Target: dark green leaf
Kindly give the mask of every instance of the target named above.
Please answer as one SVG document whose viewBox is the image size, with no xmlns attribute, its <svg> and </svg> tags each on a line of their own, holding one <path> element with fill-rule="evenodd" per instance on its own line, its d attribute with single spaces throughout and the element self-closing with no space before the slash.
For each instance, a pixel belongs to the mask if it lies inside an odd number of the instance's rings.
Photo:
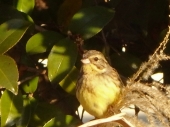
<svg viewBox="0 0 170 127">
<path fill-rule="evenodd" d="M 22 20 L 26 19 L 23 17 L 23 13 L 14 8 L 14 7 L 6 5 L 7 4 L 0 4 L 0 16 L 1 14 L 0 19 L 0 24 L 4 23 L 6 21 L 13 19 L 24 19 Z M 4 13 L 5 11 L 5 15 Z"/>
<path fill-rule="evenodd" d="M 23 96 L 23 100 L 24 102 L 23 107 L 24 105 L 23 109 L 24 107 L 22 114 L 22 115 L 18 121 L 17 123 L 17 127 L 28 127 L 29 124 L 33 113 L 34 113 L 34 109 L 36 108 L 37 104 L 36 100 L 32 97 L 27 96 Z"/>
<path fill-rule="evenodd" d="M 0 65 L 0 87 L 3 87 L 9 90 L 15 94 L 17 94 L 18 90 L 18 85 L 17 83 L 19 75 L 18 73 L 17 66 L 13 59 L 8 56 L 2 55 L 0 55 L 0 62 L 1 60 Z"/>
<path fill-rule="evenodd" d="M 59 83 L 67 74 L 72 68 L 74 65 L 76 61 L 77 55 L 77 50 L 76 46 L 70 39 L 66 38 L 60 41 L 55 45 L 53 47 L 49 55 L 48 60 L 48 76 L 51 82 L 56 83 L 56 82 Z"/>
<path fill-rule="evenodd" d="M 61 30 L 64 30 L 67 26 L 68 28 L 68 25 L 71 19 L 76 12 L 80 9 L 82 4 L 82 0 L 64 0 L 60 7 L 59 8 L 57 16 L 58 22 L 59 26 L 61 26 Z"/>
<path fill-rule="evenodd" d="M 113 10 L 98 6 L 96 6 L 94 7 L 84 8 L 82 9 L 74 15 L 71 21 L 69 28 L 69 31 L 70 29 L 72 33 L 76 34 L 80 34 L 85 40 L 90 38 L 95 35 L 102 30 L 103 27 L 112 19 L 114 15 L 114 11 Z"/>
<path fill-rule="evenodd" d="M 14 125 L 18 120 L 21 116 L 23 108 L 23 101 L 21 93 L 19 91 L 18 95 L 15 95 L 10 92 L 6 90 L 6 92 L 5 90 L 1 98 L 1 127 L 8 127 Z"/>
<path fill-rule="evenodd" d="M 50 31 L 43 31 L 45 32 L 41 32 L 36 34 L 29 39 L 27 43 L 26 48 L 27 53 L 32 54 L 42 53 L 47 51 L 49 49 L 57 42 L 62 39 L 63 39 L 63 36 L 60 34 L 56 32 Z"/>
<path fill-rule="evenodd" d="M 31 106 L 34 107 L 34 111 L 32 108 L 31 114 L 32 112 L 29 124 L 30 127 L 41 127 L 49 120 L 57 115 L 58 113 L 63 114 L 63 113 L 60 108 L 57 108 L 56 105 L 49 104 L 44 102 L 39 102 L 36 100 L 34 100 L 33 104 L 31 101 Z"/>
<path fill-rule="evenodd" d="M 75 89 L 76 83 L 79 73 L 79 72 L 75 66 L 72 68 L 72 69 L 63 80 L 59 83 L 62 88 L 67 92 L 70 93 L 75 94 Z"/>
<path fill-rule="evenodd" d="M 126 53 L 121 53 L 120 55 L 114 54 L 111 56 L 111 59 L 113 67 L 117 69 L 119 73 L 123 75 L 124 76 L 129 77 L 136 72 L 142 62 L 140 59 L 130 54 Z M 121 58 L 120 56 L 121 54 Z"/>
<path fill-rule="evenodd" d="M 11 20 L 10 20 L 0 25 L 0 36 L 1 34 L 0 43 L 0 54 L 3 54 L 4 53 L 14 46 L 22 37 L 28 28 L 31 24 L 29 22 L 19 19 L 13 19 Z"/>
<path fill-rule="evenodd" d="M 53 118 L 44 125 L 43 127 L 75 127 L 79 125 L 80 125 L 81 121 L 80 123 L 80 120 L 74 117 L 69 115 L 59 114 L 58 115 L 58 116 Z"/>
</svg>

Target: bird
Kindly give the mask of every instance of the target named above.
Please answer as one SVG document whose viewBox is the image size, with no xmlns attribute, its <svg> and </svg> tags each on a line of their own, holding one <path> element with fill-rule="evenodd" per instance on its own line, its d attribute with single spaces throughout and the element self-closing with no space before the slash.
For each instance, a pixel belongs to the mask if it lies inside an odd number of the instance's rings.
<svg viewBox="0 0 170 127">
<path fill-rule="evenodd" d="M 80 74 L 76 84 L 76 96 L 78 100 L 85 110 L 90 114 L 97 118 L 103 118 L 108 116 L 109 108 L 115 106 L 122 94 L 123 83 L 118 73 L 115 69 L 111 67 L 102 53 L 98 51 L 94 50 L 87 50 L 89 51 L 85 51 L 81 60 L 82 64 L 82 66 L 80 70 Z"/>
</svg>

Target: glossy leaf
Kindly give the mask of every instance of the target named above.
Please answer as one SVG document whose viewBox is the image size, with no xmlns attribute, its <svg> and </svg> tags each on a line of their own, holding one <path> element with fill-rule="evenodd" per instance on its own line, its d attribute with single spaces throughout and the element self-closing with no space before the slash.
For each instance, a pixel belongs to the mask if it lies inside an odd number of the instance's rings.
<svg viewBox="0 0 170 127">
<path fill-rule="evenodd" d="M 63 80 L 59 83 L 62 88 L 67 92 L 70 93 L 75 94 L 75 89 L 77 80 L 79 73 L 79 72 L 75 66 L 72 68 L 72 69 Z"/>
<path fill-rule="evenodd" d="M 10 92 L 6 90 L 6 92 L 5 90 L 1 98 L 1 127 L 11 126 L 15 124 L 21 116 L 23 108 L 23 102 L 21 93 L 19 91 L 18 95 L 15 95 Z"/>
<path fill-rule="evenodd" d="M 34 9 L 35 1 L 36 0 L 14 0 L 14 5 L 15 3 L 14 7 L 15 5 L 16 9 L 27 14 L 31 14 L 32 10 Z"/>
<path fill-rule="evenodd" d="M 68 127 L 75 126 L 75 127 L 81 123 L 79 119 L 78 121 L 78 119 L 74 117 L 69 115 L 59 114 L 58 115 L 58 116 L 53 118 L 44 125 L 43 127 Z"/>
<path fill-rule="evenodd" d="M 70 39 L 66 38 L 60 41 L 55 45 L 53 47 L 49 55 L 48 60 L 48 76 L 51 82 L 56 83 L 56 82 L 59 83 L 67 74 L 72 68 L 74 65 L 76 61 L 77 55 L 77 50 L 76 46 Z"/>
<path fill-rule="evenodd" d="M 34 93 L 37 88 L 38 84 L 38 81 L 39 77 L 35 77 L 30 80 L 22 84 L 21 86 L 24 91 L 24 92 L 29 93 Z"/>
<path fill-rule="evenodd" d="M 18 85 L 17 83 L 19 75 L 18 73 L 17 66 L 13 59 L 8 56 L 2 55 L 0 55 L 0 62 L 1 60 L 0 65 L 0 87 L 1 87 L 5 88 L 9 90 L 15 94 L 17 94 L 18 90 Z"/>
<path fill-rule="evenodd" d="M 60 34 L 56 32 L 50 31 L 43 31 L 45 32 L 41 32 L 36 34 L 29 39 L 27 43 L 26 48 L 27 53 L 32 54 L 42 53 L 47 51 L 48 49 L 52 48 L 53 45 L 60 40 L 63 39 L 63 36 Z"/>
<path fill-rule="evenodd" d="M 77 12 L 73 17 L 69 26 L 69 30 L 74 34 L 80 34 L 85 40 L 90 38 L 95 35 L 102 30 L 103 27 L 112 19 L 114 15 L 114 11 L 113 10 L 98 6 L 93 7 L 85 8 L 84 8 Z"/>
<path fill-rule="evenodd" d="M 0 36 L 1 34 L 0 43 L 0 54 L 3 54 L 4 53 L 14 46 L 22 37 L 28 28 L 31 24 L 29 22 L 19 19 L 13 19 L 11 20 L 10 20 L 0 25 Z"/>
</svg>

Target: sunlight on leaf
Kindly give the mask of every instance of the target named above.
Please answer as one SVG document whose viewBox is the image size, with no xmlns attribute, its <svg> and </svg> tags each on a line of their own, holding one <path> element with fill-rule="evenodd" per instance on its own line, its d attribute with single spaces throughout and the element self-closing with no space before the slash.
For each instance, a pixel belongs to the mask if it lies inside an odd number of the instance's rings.
<svg viewBox="0 0 170 127">
<path fill-rule="evenodd" d="M 1 98 L 1 127 L 11 126 L 15 124 L 21 116 L 21 115 L 23 108 L 23 102 L 21 93 L 19 91 L 18 95 L 15 95 L 10 92 L 6 90 L 6 92 L 5 90 Z"/>
<path fill-rule="evenodd" d="M 16 44 L 17 44 L 17 43 L 22 37 L 25 33 L 27 29 L 28 29 L 31 24 L 31 23 L 24 20 L 18 19 L 14 19 L 10 20 L 0 25 L 0 36 L 1 34 L 0 43 L 0 54 L 2 54 L 6 52 Z"/>
<path fill-rule="evenodd" d="M 59 83 L 67 74 L 72 68 L 74 65 L 76 61 L 77 57 L 77 50 L 76 46 L 70 39 L 66 38 L 65 38 L 54 45 L 49 55 L 48 60 L 48 74 L 49 78 L 52 83 Z"/>
<path fill-rule="evenodd" d="M 14 5 L 15 3 L 14 7 L 15 5 L 16 9 L 27 14 L 31 14 L 32 10 L 33 11 L 35 3 L 35 0 L 14 0 Z"/>
<path fill-rule="evenodd" d="M 48 50 L 52 48 L 52 46 L 60 40 L 64 38 L 62 35 L 56 32 L 50 31 L 43 31 L 45 32 L 40 32 L 31 37 L 28 41 L 26 45 L 26 50 L 28 54 L 34 54 L 46 52 Z"/>
<path fill-rule="evenodd" d="M 0 55 L 0 62 L 1 60 L 0 65 L 0 87 L 1 87 L 5 88 L 9 90 L 15 94 L 17 94 L 18 90 L 18 85 L 17 83 L 19 76 L 16 63 L 15 63 L 13 59 L 8 56 L 2 55 Z"/>
<path fill-rule="evenodd" d="M 72 68 L 72 69 L 63 80 L 59 83 L 62 88 L 67 92 L 73 94 L 75 94 L 75 89 L 77 80 L 79 73 L 79 72 L 75 66 Z"/>
<path fill-rule="evenodd" d="M 74 34 L 80 34 L 85 40 L 90 38 L 100 32 L 105 25 L 114 17 L 114 12 L 113 10 L 98 6 L 93 7 L 85 8 L 84 8 L 77 12 L 73 17 L 69 26 L 69 30 Z"/>
</svg>

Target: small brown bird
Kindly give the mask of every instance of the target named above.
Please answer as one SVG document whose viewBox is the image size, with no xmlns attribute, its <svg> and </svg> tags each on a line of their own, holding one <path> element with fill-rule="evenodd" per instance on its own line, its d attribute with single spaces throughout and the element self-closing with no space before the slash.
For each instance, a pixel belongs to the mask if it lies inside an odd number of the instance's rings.
<svg viewBox="0 0 170 127">
<path fill-rule="evenodd" d="M 123 84 L 116 70 L 114 69 L 110 66 L 101 52 L 94 50 L 88 50 L 90 51 L 86 51 L 83 55 L 83 59 L 81 60 L 83 64 L 80 72 L 80 76 L 77 82 L 77 86 L 76 95 L 80 103 L 87 112 L 94 116 L 98 118 L 101 118 L 106 117 L 107 112 L 109 107 L 114 105 L 118 100 L 121 94 L 121 91 Z"/>
</svg>

